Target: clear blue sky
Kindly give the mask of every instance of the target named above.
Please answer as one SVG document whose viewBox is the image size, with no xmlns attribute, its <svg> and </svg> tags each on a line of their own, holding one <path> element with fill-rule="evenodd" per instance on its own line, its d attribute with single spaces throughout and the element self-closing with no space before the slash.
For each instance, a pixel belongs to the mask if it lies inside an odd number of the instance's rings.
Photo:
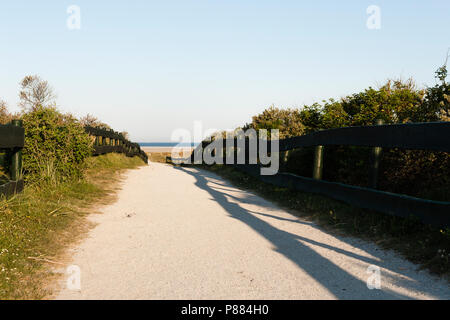
<svg viewBox="0 0 450 320">
<path fill-rule="evenodd" d="M 127 130 L 134 141 L 169 141 L 172 131 L 177 128 L 192 129 L 194 120 L 201 120 L 205 127 L 223 129 L 235 127 L 249 121 L 252 116 L 272 104 L 283 107 L 297 107 L 331 97 L 338 98 L 370 86 L 375 86 L 392 77 L 413 77 L 421 86 L 434 84 L 434 72 L 443 62 L 450 40 L 450 0 L 347 1 L 227 0 L 108 1 L 92 0 L 26 1 L 16 0 L 0 2 L 0 97 L 7 101 L 12 111 L 17 109 L 19 82 L 26 74 L 38 74 L 52 84 L 57 93 L 60 108 L 78 115 L 93 114 L 118 130 Z M 368 30 L 366 8 L 371 4 L 381 7 L 381 30 Z M 69 5 L 78 5 L 81 10 L 81 30 L 69 30 L 66 25 Z"/>
</svg>

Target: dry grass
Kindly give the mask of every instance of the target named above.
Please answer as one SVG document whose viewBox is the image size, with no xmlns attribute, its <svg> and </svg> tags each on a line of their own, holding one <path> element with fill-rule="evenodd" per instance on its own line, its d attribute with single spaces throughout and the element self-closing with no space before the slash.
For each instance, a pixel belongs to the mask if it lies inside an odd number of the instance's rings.
<svg viewBox="0 0 450 320">
<path fill-rule="evenodd" d="M 9 199 L 0 199 L 0 299 L 41 299 L 51 294 L 51 287 L 47 285 L 59 275 L 48 271 L 50 265 L 55 266 L 62 265 L 65 259 L 64 252 L 67 247 L 82 238 L 91 226 L 86 217 L 88 213 L 95 212 L 100 205 L 113 202 L 123 169 L 136 168 L 144 163 L 138 158 L 128 158 L 119 154 L 110 154 L 91 158 L 88 161 L 88 168 L 83 179 L 61 183 L 56 185 L 28 185 L 22 194 L 17 195 Z"/>
<path fill-rule="evenodd" d="M 147 152 L 148 158 L 149 156 L 149 161 L 153 162 L 166 163 L 166 158 L 172 156 L 172 153 L 170 152 Z M 178 155 L 176 156 L 181 158 L 183 157 L 183 153 L 181 152 L 177 152 L 179 153 L 174 153 Z"/>
</svg>

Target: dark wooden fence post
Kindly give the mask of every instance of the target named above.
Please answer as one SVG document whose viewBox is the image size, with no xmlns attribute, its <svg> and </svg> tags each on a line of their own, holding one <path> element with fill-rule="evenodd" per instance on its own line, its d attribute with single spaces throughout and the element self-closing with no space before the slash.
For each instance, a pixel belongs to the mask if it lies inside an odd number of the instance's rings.
<svg viewBox="0 0 450 320">
<path fill-rule="evenodd" d="M 323 146 L 320 145 L 315 147 L 314 163 L 313 172 L 313 179 L 320 180 L 322 179 L 323 167 L 323 154 L 324 146 Z"/>
<path fill-rule="evenodd" d="M 378 183 L 379 169 L 381 159 L 382 149 L 381 147 L 373 147 L 371 153 L 371 170 L 369 180 L 369 187 L 375 189 L 378 187 Z M 376 125 L 383 125 L 384 123 L 385 122 L 381 119 L 377 119 L 379 120 L 376 120 Z"/>
<path fill-rule="evenodd" d="M 278 155 L 280 155 L 280 161 L 282 169 L 285 170 L 287 165 L 290 153 L 290 150 L 282 152 Z"/>
<path fill-rule="evenodd" d="M 14 148 L 12 152 L 11 160 L 10 171 L 11 180 L 16 181 L 20 180 L 22 177 L 22 148 Z M 14 126 L 22 127 L 23 125 L 23 121 L 21 120 L 12 120 L 11 123 Z"/>
</svg>

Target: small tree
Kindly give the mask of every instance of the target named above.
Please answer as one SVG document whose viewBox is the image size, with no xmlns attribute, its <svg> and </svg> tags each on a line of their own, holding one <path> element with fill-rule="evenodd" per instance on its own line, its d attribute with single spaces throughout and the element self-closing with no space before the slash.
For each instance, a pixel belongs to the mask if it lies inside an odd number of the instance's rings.
<svg viewBox="0 0 450 320">
<path fill-rule="evenodd" d="M 323 108 L 319 103 L 315 103 L 311 105 L 304 105 L 300 112 L 300 119 L 301 123 L 305 126 L 305 133 L 309 133 L 320 129 L 324 126 L 322 125 L 323 119 Z"/>
<path fill-rule="evenodd" d="M 12 118 L 12 115 L 9 113 L 6 102 L 0 99 L 0 124 L 6 124 L 10 122 Z"/>
<path fill-rule="evenodd" d="M 88 126 L 93 127 L 100 127 L 110 129 L 112 128 L 107 124 L 102 122 L 97 118 L 90 114 L 87 114 L 87 115 L 81 118 L 80 121 L 80 122 L 84 127 Z"/>
<path fill-rule="evenodd" d="M 421 117 L 418 121 L 450 121 L 450 84 L 445 81 L 447 74 L 447 59 L 443 66 L 439 68 L 435 73 L 436 74 L 435 78 L 441 82 L 432 87 L 427 88 L 426 93 L 425 100 L 421 107 L 421 111 L 420 113 Z"/>
<path fill-rule="evenodd" d="M 271 130 L 269 129 L 280 129 L 280 138 L 284 138 L 302 135 L 304 131 L 304 127 L 301 121 L 300 116 L 300 112 L 295 109 L 282 109 L 271 106 L 252 118 L 252 123 L 246 125 L 243 129 L 252 128 L 256 130 L 263 129 Z"/>
<path fill-rule="evenodd" d="M 125 131 L 119 133 L 124 137 L 124 139 L 129 140 L 129 133 Z"/>
<path fill-rule="evenodd" d="M 446 79 L 448 72 L 447 67 L 448 59 L 450 55 L 450 48 L 447 52 L 446 58 L 444 64 L 435 72 L 436 76 L 436 78 L 440 80 L 443 86 L 444 85 L 446 84 L 445 78 Z"/>
<path fill-rule="evenodd" d="M 47 81 L 43 80 L 37 75 L 27 76 L 20 82 L 21 90 L 19 94 L 20 100 L 19 106 L 20 105 L 24 111 L 32 111 L 38 108 L 39 106 L 44 107 L 55 105 L 55 101 L 56 97 L 52 88 Z"/>
</svg>

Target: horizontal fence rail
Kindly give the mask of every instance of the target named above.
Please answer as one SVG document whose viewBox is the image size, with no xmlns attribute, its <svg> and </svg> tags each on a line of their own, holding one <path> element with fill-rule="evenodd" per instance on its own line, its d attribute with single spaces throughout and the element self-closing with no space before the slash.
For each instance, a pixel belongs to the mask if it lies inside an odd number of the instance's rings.
<svg viewBox="0 0 450 320">
<path fill-rule="evenodd" d="M 93 155 L 100 155 L 110 153 L 122 153 L 130 157 L 138 156 L 146 163 L 148 163 L 148 157 L 146 153 L 141 149 L 139 144 L 131 142 L 123 137 L 123 135 L 110 129 L 86 126 L 85 129 L 88 134 L 94 139 L 94 148 Z"/>
<path fill-rule="evenodd" d="M 4 149 L 19 148 L 23 148 L 24 144 L 24 128 L 17 125 L 9 124 L 7 125 L 0 125 L 0 148 Z"/>
<path fill-rule="evenodd" d="M 282 152 L 304 147 L 319 146 L 343 145 L 407 149 L 412 150 L 422 150 L 450 152 L 450 122 L 430 122 L 428 123 L 414 123 L 352 127 L 338 128 L 314 132 L 306 135 L 279 140 L 279 151 Z M 209 143 L 204 142 L 195 149 L 205 148 Z M 267 149 L 270 153 L 271 144 L 267 144 Z"/>
<path fill-rule="evenodd" d="M 411 150 L 424 150 L 446 152 L 450 152 L 450 122 L 434 122 L 430 123 L 418 123 L 368 126 L 362 127 L 350 127 L 318 131 L 307 135 L 279 140 L 279 153 L 304 147 L 316 147 L 312 178 L 300 176 L 288 173 L 278 173 L 274 175 L 260 175 L 261 165 L 233 164 L 238 170 L 245 172 L 267 183 L 283 187 L 324 195 L 362 208 L 369 209 L 395 216 L 418 219 L 424 223 L 439 227 L 450 227 L 450 202 L 444 202 L 422 199 L 409 196 L 376 190 L 378 169 L 381 153 L 381 148 L 397 148 Z M 323 153 L 327 151 L 325 147 L 333 145 L 340 145 L 373 147 L 371 160 L 372 168 L 370 187 L 366 188 L 321 180 L 323 164 Z M 191 164 L 209 143 L 203 141 L 193 152 L 190 159 Z M 239 148 L 235 138 L 233 149 L 234 154 Z M 244 153 L 248 151 L 249 139 L 246 140 Z M 267 143 L 267 149 L 270 153 L 271 144 Z M 223 148 L 226 155 L 226 143 L 224 142 Z"/>
<path fill-rule="evenodd" d="M 6 168 L 8 172 L 3 172 L 8 179 L 8 181 L 0 185 L 0 194 L 7 197 L 11 195 L 23 191 L 24 183 L 22 175 L 22 150 L 24 146 L 24 130 L 21 120 L 13 120 L 10 124 L 4 125 L 0 125 L 0 149 L 1 153 L 0 164 L 4 171 Z"/>
<path fill-rule="evenodd" d="M 431 123 L 418 123 L 349 127 L 319 131 L 303 136 L 284 139 L 279 141 L 279 149 L 281 152 L 303 147 L 322 145 L 344 145 L 407 149 L 414 150 L 425 150 L 450 152 L 450 122 L 433 122 Z"/>
<path fill-rule="evenodd" d="M 404 195 L 380 191 L 368 188 L 353 186 L 345 184 L 325 181 L 296 175 L 288 173 L 278 173 L 272 176 L 266 175 L 260 175 L 260 166 L 254 165 L 235 165 L 235 168 L 253 176 L 264 182 L 278 186 L 308 192 L 319 194 L 354 205 L 361 208 L 374 210 L 388 214 L 405 218 L 416 218 L 425 223 L 439 227 L 446 227 L 450 226 L 450 202 L 443 202 L 427 200 Z"/>
<path fill-rule="evenodd" d="M 24 146 L 24 130 L 21 120 L 13 120 L 10 124 L 4 125 L 0 125 L 0 165 L 9 172 L 3 172 L 10 180 L 0 185 L 0 195 L 9 196 L 23 190 L 24 184 L 22 170 L 22 150 Z M 97 155 L 115 152 L 124 154 L 130 157 L 139 156 L 144 162 L 148 163 L 148 158 L 145 152 L 141 150 L 139 144 L 131 142 L 124 138 L 123 135 L 112 130 L 103 128 L 96 128 L 87 126 L 85 130 L 94 140 L 94 148 L 93 155 Z"/>
</svg>

